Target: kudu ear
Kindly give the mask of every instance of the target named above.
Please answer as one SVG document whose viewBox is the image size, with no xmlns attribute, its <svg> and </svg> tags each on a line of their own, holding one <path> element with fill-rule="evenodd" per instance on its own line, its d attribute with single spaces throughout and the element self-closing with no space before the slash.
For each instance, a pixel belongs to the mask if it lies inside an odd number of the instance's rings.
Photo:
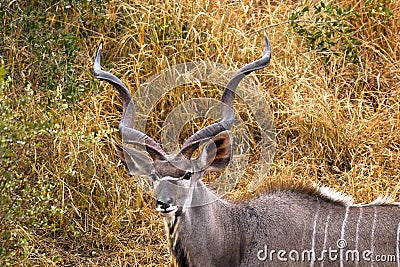
<svg viewBox="0 0 400 267">
<path fill-rule="evenodd" d="M 114 148 L 117 154 L 120 159 L 126 166 L 128 170 L 130 175 L 146 175 L 150 174 L 153 168 L 152 163 L 152 159 L 145 154 L 135 149 L 124 147 L 119 144 L 115 141 L 111 140 Z"/>
<path fill-rule="evenodd" d="M 125 157 L 122 146 L 119 144 L 113 139 L 111 139 L 111 143 L 119 158 L 123 163 L 126 163 Z"/>
<path fill-rule="evenodd" d="M 221 169 L 225 167 L 229 164 L 231 157 L 232 150 L 231 147 L 231 137 L 228 131 L 223 131 L 214 137 L 205 144 L 198 158 L 200 164 L 202 169 L 208 171 L 217 170 Z"/>
</svg>

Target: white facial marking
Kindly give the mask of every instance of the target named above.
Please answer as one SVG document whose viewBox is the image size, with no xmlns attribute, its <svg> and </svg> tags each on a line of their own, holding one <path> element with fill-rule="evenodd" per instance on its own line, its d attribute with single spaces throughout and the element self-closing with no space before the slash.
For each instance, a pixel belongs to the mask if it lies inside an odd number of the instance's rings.
<svg viewBox="0 0 400 267">
<path fill-rule="evenodd" d="M 164 217 L 164 222 L 167 224 L 168 228 L 172 227 L 175 222 L 175 216 L 173 215 L 167 215 L 165 216 Z"/>
<path fill-rule="evenodd" d="M 171 213 L 173 216 L 175 212 L 178 211 L 178 207 L 176 206 L 172 206 L 172 205 L 167 208 L 168 209 L 164 209 L 162 208 L 157 206 L 156 208 L 156 212 L 157 210 L 162 216 L 167 217 L 171 216 Z"/>
<path fill-rule="evenodd" d="M 163 177 L 158 180 L 160 181 L 176 181 L 180 180 L 180 178 L 170 177 Z"/>
</svg>

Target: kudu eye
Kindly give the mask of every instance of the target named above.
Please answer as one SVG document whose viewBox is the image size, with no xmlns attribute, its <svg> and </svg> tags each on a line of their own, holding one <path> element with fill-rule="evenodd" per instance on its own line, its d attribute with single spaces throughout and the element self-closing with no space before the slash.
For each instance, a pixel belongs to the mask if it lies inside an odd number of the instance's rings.
<svg viewBox="0 0 400 267">
<path fill-rule="evenodd" d="M 154 172 L 153 172 L 149 174 L 149 176 L 152 180 L 153 181 L 159 180 L 158 179 L 158 175 Z"/>
<path fill-rule="evenodd" d="M 191 172 L 186 172 L 182 179 L 185 180 L 190 180 L 191 177 L 193 173 Z"/>
</svg>

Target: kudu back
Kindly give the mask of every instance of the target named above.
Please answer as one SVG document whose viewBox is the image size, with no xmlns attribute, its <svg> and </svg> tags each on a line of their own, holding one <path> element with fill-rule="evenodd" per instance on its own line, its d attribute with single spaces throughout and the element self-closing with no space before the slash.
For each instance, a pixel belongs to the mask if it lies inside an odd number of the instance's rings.
<svg viewBox="0 0 400 267">
<path fill-rule="evenodd" d="M 318 186 L 309 187 L 299 186 L 290 189 L 278 188 L 243 202 L 233 203 L 218 197 L 202 183 L 201 178 L 205 172 L 225 168 L 231 159 L 231 144 L 229 130 L 233 123 L 233 102 L 235 90 L 242 79 L 251 72 L 261 69 L 269 64 L 271 55 L 270 44 L 265 37 L 266 44 L 263 57 L 245 66 L 235 73 L 226 86 L 222 97 L 221 120 L 199 131 L 190 137 L 176 154 L 167 155 L 158 143 L 146 134 L 132 128 L 135 116 L 135 109 L 131 94 L 122 81 L 112 74 L 102 70 L 100 65 L 101 45 L 93 65 L 95 77 L 107 81 L 118 90 L 123 102 L 122 118 L 119 125 L 119 129 L 124 138 L 122 145 L 113 142 L 120 159 L 127 165 L 131 175 L 148 175 L 152 180 L 156 202 L 156 209 L 164 218 L 171 257 L 171 266 L 247 266 L 400 266 L 399 252 L 400 226 L 399 205 L 389 198 L 383 197 L 369 204 L 354 204 L 352 198 L 326 187 Z M 145 146 L 146 153 L 134 148 L 135 145 Z M 195 158 L 191 155 L 201 147 L 200 155 Z"/>
</svg>

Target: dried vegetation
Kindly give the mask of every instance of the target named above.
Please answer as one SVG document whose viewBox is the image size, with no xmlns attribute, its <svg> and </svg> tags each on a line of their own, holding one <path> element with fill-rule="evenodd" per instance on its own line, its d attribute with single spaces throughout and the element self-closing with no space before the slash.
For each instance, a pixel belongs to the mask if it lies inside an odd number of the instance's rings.
<svg viewBox="0 0 400 267">
<path fill-rule="evenodd" d="M 168 67 L 176 64 L 207 59 L 236 68 L 259 57 L 262 52 L 264 31 L 269 37 L 273 51 L 273 58 L 270 67 L 251 76 L 264 93 L 273 113 L 277 135 L 277 147 L 275 159 L 264 183 L 294 182 L 318 182 L 354 196 L 358 202 L 369 202 L 381 194 L 388 194 L 400 199 L 400 5 L 398 1 L 375 0 L 322 2 L 318 1 L 157 1 L 85 0 L 75 1 L 10 1 L 0 0 L 0 154 L 0 264 L 6 266 L 158 266 L 169 263 L 161 220 L 153 209 L 153 199 L 127 174 L 111 148 L 110 137 L 118 138 L 117 128 L 121 107 L 117 93 L 109 86 L 94 79 L 91 68 L 95 51 L 100 43 L 104 44 L 104 67 L 121 77 L 133 92 L 151 76 Z M 205 91 L 195 86 L 190 90 L 179 88 L 168 93 L 157 103 L 149 118 L 147 133 L 159 140 L 160 129 L 166 112 L 190 97 L 220 97 L 220 91 Z M 232 197 L 248 195 L 246 182 L 252 178 L 250 171 L 247 178 L 236 187 Z M 198 120 L 185 126 L 183 136 L 187 136 L 206 121 Z M 246 114 L 246 105 L 236 105 L 238 114 Z"/>
</svg>

